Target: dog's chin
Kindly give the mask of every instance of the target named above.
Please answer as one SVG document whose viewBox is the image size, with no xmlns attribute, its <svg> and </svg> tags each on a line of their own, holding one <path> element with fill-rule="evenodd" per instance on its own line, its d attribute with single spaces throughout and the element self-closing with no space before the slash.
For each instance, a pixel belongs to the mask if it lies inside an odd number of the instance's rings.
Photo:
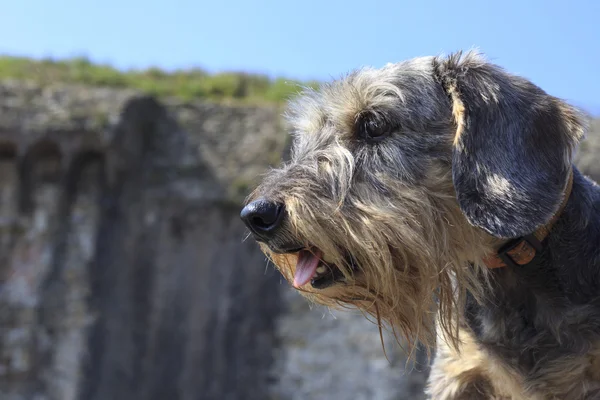
<svg viewBox="0 0 600 400">
<path fill-rule="evenodd" d="M 309 268 L 301 278 L 297 272 L 294 282 L 294 286 L 299 287 L 309 284 L 315 289 L 319 290 L 328 288 L 338 284 L 343 284 L 346 280 L 344 275 L 341 270 L 335 263 L 327 261 L 327 256 L 314 246 L 307 246 L 290 245 L 276 248 L 269 246 L 271 251 L 277 254 L 298 256 L 298 264 L 295 271 L 298 271 L 302 258 L 305 265 L 310 264 Z M 355 261 L 349 253 L 345 252 L 347 254 L 346 259 L 347 265 L 351 266 L 353 271 L 358 271 Z"/>
</svg>

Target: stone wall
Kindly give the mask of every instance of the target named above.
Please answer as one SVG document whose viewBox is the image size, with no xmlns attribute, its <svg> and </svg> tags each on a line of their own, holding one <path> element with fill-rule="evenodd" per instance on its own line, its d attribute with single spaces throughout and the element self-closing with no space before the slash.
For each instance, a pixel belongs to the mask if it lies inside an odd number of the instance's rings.
<svg viewBox="0 0 600 400">
<path fill-rule="evenodd" d="M 135 92 L 61 85 L 43 88 L 15 81 L 0 83 L 0 398 L 9 400 L 200 399 L 420 399 L 427 368 L 420 353 L 417 366 L 406 365 L 406 359 L 388 335 L 385 339 L 387 358 L 381 346 L 378 328 L 360 314 L 313 308 L 283 282 L 251 240 L 243 240 L 246 232 L 238 217 L 240 200 L 265 169 L 281 160 L 287 145 L 276 107 L 227 106 L 204 103 L 186 104 L 171 100 L 161 103 Z M 589 174 L 600 170 L 596 157 L 600 143 L 591 141 L 579 161 Z"/>
</svg>

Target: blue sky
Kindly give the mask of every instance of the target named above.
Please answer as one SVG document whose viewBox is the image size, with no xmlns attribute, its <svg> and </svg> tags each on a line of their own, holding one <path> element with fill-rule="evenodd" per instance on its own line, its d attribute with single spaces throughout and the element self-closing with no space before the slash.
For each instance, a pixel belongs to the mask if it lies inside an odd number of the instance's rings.
<svg viewBox="0 0 600 400">
<path fill-rule="evenodd" d="M 543 0 L 451 1 L 299 0 L 294 1 L 236 0 L 174 0 L 170 1 L 142 0 L 103 0 L 94 5 L 94 0 L 19 0 L 1 2 L 0 53 L 24 55 L 64 57 L 84 54 L 97 61 L 110 63 L 120 68 L 158 66 L 167 69 L 196 66 L 212 71 L 241 70 L 302 79 L 330 79 L 362 65 L 377 66 L 415 56 L 447 53 L 463 48 L 477 47 L 493 61 L 532 80 L 549 92 L 600 115 L 600 0 Z"/>
</svg>

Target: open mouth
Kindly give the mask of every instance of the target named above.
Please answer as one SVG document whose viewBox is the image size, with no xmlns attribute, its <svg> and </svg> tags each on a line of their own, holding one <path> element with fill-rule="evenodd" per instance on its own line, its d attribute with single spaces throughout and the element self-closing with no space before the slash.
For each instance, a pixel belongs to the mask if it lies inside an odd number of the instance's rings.
<svg viewBox="0 0 600 400">
<path fill-rule="evenodd" d="M 335 264 L 324 261 L 323 253 L 318 248 L 305 248 L 298 250 L 298 256 L 293 285 L 294 287 L 298 288 L 310 282 L 312 287 L 316 289 L 324 289 L 338 282 L 344 281 L 344 277 L 341 271 Z M 354 267 L 354 262 L 350 264 Z"/>
</svg>

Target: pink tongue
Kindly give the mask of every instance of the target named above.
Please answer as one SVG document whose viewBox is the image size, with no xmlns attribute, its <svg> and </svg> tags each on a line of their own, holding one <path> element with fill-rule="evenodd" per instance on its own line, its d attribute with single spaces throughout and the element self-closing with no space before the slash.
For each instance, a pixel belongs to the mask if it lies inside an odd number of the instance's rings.
<svg viewBox="0 0 600 400">
<path fill-rule="evenodd" d="M 319 250 L 315 250 L 314 254 L 307 250 L 301 250 L 298 255 L 297 263 L 294 278 L 293 286 L 297 288 L 304 285 L 311 280 L 314 275 L 319 264 L 322 254 Z"/>
</svg>

